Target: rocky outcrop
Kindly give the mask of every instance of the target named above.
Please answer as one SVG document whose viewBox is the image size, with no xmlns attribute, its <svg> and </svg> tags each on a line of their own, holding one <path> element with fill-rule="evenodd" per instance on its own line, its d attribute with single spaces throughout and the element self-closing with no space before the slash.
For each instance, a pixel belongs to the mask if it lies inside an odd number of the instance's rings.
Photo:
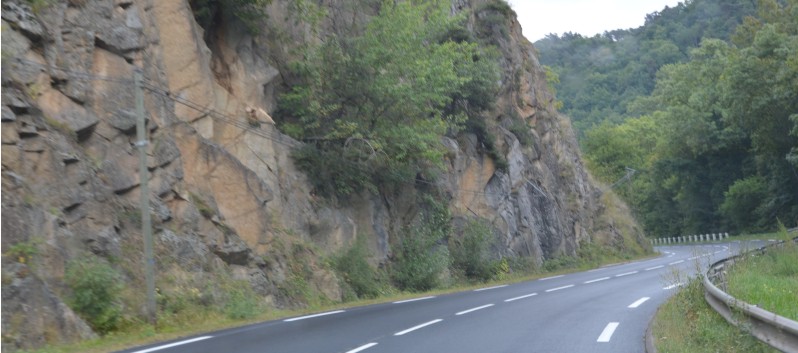
<svg viewBox="0 0 798 353">
<path fill-rule="evenodd" d="M 165 292 L 220 281 L 219 274 L 248 282 L 266 305 L 281 307 L 306 304 L 290 295 L 289 281 L 300 274 L 310 290 L 329 301 L 341 300 L 342 291 L 334 274 L 321 265 L 321 258 L 351 243 L 359 234 L 365 236 L 376 264 L 387 261 L 403 227 L 418 217 L 417 190 L 412 185 L 380 195 L 362 193 L 344 205 L 317 198 L 306 178 L 293 164 L 289 154 L 299 143 L 280 133 L 278 125 L 251 120 L 251 110 L 274 114 L 276 96 L 285 85 L 285 67 L 296 47 L 317 41 L 317 30 L 338 31 L 342 24 L 364 23 L 373 9 L 347 6 L 345 1 L 331 1 L 329 13 L 315 28 L 292 17 L 288 0 L 274 0 L 268 8 L 269 20 L 260 36 L 251 36 L 240 23 L 226 19 L 205 30 L 195 22 L 188 0 L 105 0 L 59 1 L 34 11 L 25 0 L 3 1 L 2 148 L 3 349 L 29 348 L 93 337 L 94 332 L 65 304 L 71 290 L 63 280 L 69 263 L 84 256 L 99 256 L 115 266 L 132 291 L 142 287 L 139 196 L 142 181 L 138 171 L 134 68 L 143 68 L 145 117 L 150 140 L 146 152 L 159 285 Z M 452 12 L 474 10 L 469 20 L 472 31 L 502 51 L 502 86 L 495 109 L 484 115 L 508 168 L 499 170 L 475 136 L 467 134 L 441 140 L 448 149 L 447 172 L 435 181 L 447 197 L 455 222 L 476 217 L 489 222 L 497 237 L 496 255 L 532 257 L 536 262 L 562 255 L 574 255 L 582 242 L 613 244 L 639 240 L 611 218 L 581 162 L 573 133 L 566 119 L 554 111 L 543 72 L 513 15 L 498 12 L 489 0 L 453 0 Z M 520 117 L 530 138 L 520 140 L 511 124 Z M 137 311 L 144 303 L 126 303 Z"/>
</svg>

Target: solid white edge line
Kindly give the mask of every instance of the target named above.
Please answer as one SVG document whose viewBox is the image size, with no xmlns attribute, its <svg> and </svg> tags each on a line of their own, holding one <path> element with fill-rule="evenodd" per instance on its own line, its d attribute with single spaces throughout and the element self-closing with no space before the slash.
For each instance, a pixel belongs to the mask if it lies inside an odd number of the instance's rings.
<svg viewBox="0 0 798 353">
<path fill-rule="evenodd" d="M 395 332 L 394 336 L 400 336 L 419 329 L 442 321 L 444 320 L 440 319 L 436 319 L 410 328 L 396 333 Z"/>
<path fill-rule="evenodd" d="M 683 261 L 685 260 L 680 260 L 678 261 L 677 261 L 669 263 L 669 265 L 673 265 L 681 263 L 685 262 Z"/>
<path fill-rule="evenodd" d="M 583 282 L 584 284 L 588 284 L 597 282 L 610 279 L 610 277 L 604 277 L 596 279 L 595 279 Z"/>
<path fill-rule="evenodd" d="M 630 305 L 629 304 L 628 308 L 636 308 L 643 304 L 645 302 L 651 298 L 649 297 L 643 297 Z"/>
<path fill-rule="evenodd" d="M 604 329 L 600 335 L 597 340 L 597 342 L 609 342 L 614 332 L 617 328 L 619 324 L 619 322 L 610 322 Z"/>
<path fill-rule="evenodd" d="M 540 281 L 548 280 L 558 278 L 564 277 L 566 275 L 556 275 L 558 276 L 553 276 L 537 279 Z"/>
<path fill-rule="evenodd" d="M 489 304 L 485 305 L 473 308 L 456 313 L 455 315 L 458 316 L 473 312 L 479 310 L 484 309 L 495 305 L 493 304 Z"/>
<path fill-rule="evenodd" d="M 357 353 L 372 347 L 377 345 L 379 343 L 373 342 L 371 343 L 369 343 L 362 346 L 346 352 L 347 353 Z"/>
<path fill-rule="evenodd" d="M 568 285 L 554 288 L 546 290 L 546 292 L 551 292 L 555 291 L 572 287 L 574 287 L 574 285 L 572 284 L 570 285 Z"/>
<path fill-rule="evenodd" d="M 299 317 L 292 318 L 283 320 L 285 322 L 290 322 L 302 320 L 312 318 L 330 315 L 346 312 L 343 310 L 336 310 L 338 311 L 334 311 L 321 313 L 310 315 Z"/>
<path fill-rule="evenodd" d="M 400 304 L 412 302 L 419 301 L 436 298 L 436 296 L 429 296 L 425 297 L 417 298 L 405 300 L 393 302 L 393 304 Z"/>
<path fill-rule="evenodd" d="M 638 271 L 632 271 L 630 272 L 623 273 L 621 274 L 615 275 L 615 277 L 621 277 L 630 275 L 638 273 Z"/>
<path fill-rule="evenodd" d="M 504 302 L 510 302 L 518 300 L 523 299 L 537 295 L 537 293 L 532 293 L 530 294 L 529 294 L 521 296 L 508 299 L 504 300 Z"/>
<path fill-rule="evenodd" d="M 136 351 L 132 353 L 147 353 L 156 351 L 182 345 L 191 343 L 208 339 L 214 336 L 204 336 L 182 341 L 177 342 L 165 345 L 155 347 L 143 350 Z"/>
<path fill-rule="evenodd" d="M 645 269 L 645 271 L 655 270 L 656 269 L 663 268 L 664 266 L 665 265 L 661 265 L 657 266 L 648 268 Z"/>
<path fill-rule="evenodd" d="M 489 290 L 506 287 L 509 285 L 499 285 L 497 286 L 489 287 L 485 288 L 475 289 L 474 291 L 476 292 Z"/>
</svg>

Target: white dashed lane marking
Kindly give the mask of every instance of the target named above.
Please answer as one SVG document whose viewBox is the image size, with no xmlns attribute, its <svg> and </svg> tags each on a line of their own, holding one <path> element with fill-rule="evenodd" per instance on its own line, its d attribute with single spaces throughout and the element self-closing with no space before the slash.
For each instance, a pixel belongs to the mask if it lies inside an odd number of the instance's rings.
<svg viewBox="0 0 798 353">
<path fill-rule="evenodd" d="M 444 320 L 440 319 L 436 319 L 410 328 L 402 331 L 400 331 L 394 334 L 394 336 L 401 336 L 411 332 L 425 327 L 431 325 L 435 324 Z"/>
<path fill-rule="evenodd" d="M 546 292 L 551 292 L 568 288 L 574 287 L 574 285 L 565 285 L 567 286 L 563 286 L 550 289 L 546 290 Z"/>
<path fill-rule="evenodd" d="M 535 296 L 538 294 L 536 293 L 533 293 L 529 294 L 521 296 L 508 299 L 504 300 L 506 302 L 510 302 Z"/>
<path fill-rule="evenodd" d="M 680 260 L 678 261 L 677 261 L 669 263 L 669 265 L 675 265 L 681 263 L 685 262 L 683 261 L 685 260 Z"/>
<path fill-rule="evenodd" d="M 584 284 L 588 284 L 597 282 L 605 280 L 610 279 L 610 277 L 604 277 L 600 278 L 587 281 L 584 282 Z"/>
<path fill-rule="evenodd" d="M 473 308 L 456 313 L 457 317 L 458 316 L 466 314 L 479 310 L 494 306 L 494 304 L 489 304 L 485 305 Z"/>
<path fill-rule="evenodd" d="M 646 270 L 644 271 L 649 271 L 661 268 L 665 267 L 663 266 L 665 265 L 661 265 L 657 266 L 644 269 Z"/>
<path fill-rule="evenodd" d="M 613 334 L 617 328 L 619 324 L 618 322 L 610 322 L 604 329 L 600 335 L 597 340 L 597 342 L 609 342 Z"/>
<path fill-rule="evenodd" d="M 630 272 L 623 273 L 621 274 L 615 275 L 615 277 L 621 277 L 630 275 L 638 273 L 638 271 L 632 271 Z"/>
<path fill-rule="evenodd" d="M 377 345 L 379 343 L 373 342 L 362 346 L 346 352 L 347 353 L 356 353 L 360 352 Z"/>
<path fill-rule="evenodd" d="M 628 308 L 636 308 L 643 304 L 645 302 L 651 298 L 649 297 L 644 297 L 640 299 L 629 305 Z"/>
</svg>

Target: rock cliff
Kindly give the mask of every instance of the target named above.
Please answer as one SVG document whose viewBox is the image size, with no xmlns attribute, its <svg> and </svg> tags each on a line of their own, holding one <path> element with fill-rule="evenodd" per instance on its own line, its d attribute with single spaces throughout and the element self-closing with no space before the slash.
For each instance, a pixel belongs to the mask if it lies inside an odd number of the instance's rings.
<svg viewBox="0 0 798 353">
<path fill-rule="evenodd" d="M 359 234 L 366 237 L 375 265 L 387 261 L 403 227 L 418 217 L 417 186 L 379 195 L 363 192 L 345 205 L 318 198 L 304 175 L 293 165 L 289 152 L 300 144 L 280 132 L 275 99 L 286 88 L 286 66 L 296 55 L 296 48 L 319 41 L 319 32 L 336 31 L 340 23 L 366 23 L 371 12 L 342 0 L 318 1 L 328 11 L 314 24 L 306 23 L 289 0 L 274 0 L 268 5 L 262 31 L 255 36 L 233 18 L 220 18 L 203 28 L 197 24 L 188 0 L 77 0 L 46 2 L 2 1 L 2 313 L 3 349 L 28 348 L 95 337 L 96 333 L 66 305 L 65 270 L 72 261 L 90 254 L 104 258 L 119 271 L 129 291 L 143 287 L 139 198 L 134 69 L 143 69 L 144 102 L 150 142 L 146 147 L 159 288 L 165 298 L 186 288 L 204 288 L 212 294 L 221 274 L 246 281 L 265 303 L 277 307 L 307 305 L 306 299 L 291 294 L 298 279 L 314 294 L 328 301 L 342 300 L 337 276 L 323 264 L 323 258 L 352 243 Z M 488 0 L 452 0 L 451 11 L 469 13 L 469 30 L 500 48 L 502 79 L 497 104 L 484 118 L 508 167 L 500 169 L 473 133 L 441 138 L 447 149 L 447 172 L 434 182 L 446 197 L 456 225 L 473 218 L 483 219 L 494 229 L 497 256 L 528 256 L 538 263 L 563 255 L 575 255 L 582 244 L 595 243 L 628 250 L 645 248 L 640 231 L 628 220 L 628 211 L 605 198 L 585 170 L 568 120 L 557 113 L 532 45 L 523 37 L 516 18 Z M 144 302 L 131 294 L 125 303 L 133 312 L 142 310 Z"/>
</svg>

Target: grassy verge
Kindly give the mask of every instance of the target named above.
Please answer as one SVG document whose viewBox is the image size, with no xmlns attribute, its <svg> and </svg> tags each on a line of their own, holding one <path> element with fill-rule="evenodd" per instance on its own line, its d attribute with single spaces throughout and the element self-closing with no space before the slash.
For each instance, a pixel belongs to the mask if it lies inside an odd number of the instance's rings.
<svg viewBox="0 0 798 353">
<path fill-rule="evenodd" d="M 110 352 L 140 345 L 157 342 L 256 323 L 312 313 L 383 303 L 432 295 L 440 295 L 497 285 L 523 282 L 554 275 L 577 272 L 596 267 L 650 258 L 657 255 L 648 254 L 636 257 L 603 257 L 598 261 L 575 261 L 555 266 L 549 266 L 550 270 L 517 271 L 509 274 L 500 280 L 485 282 L 455 283 L 445 288 L 440 288 L 425 292 L 390 292 L 377 298 L 324 305 L 316 305 L 300 310 L 271 310 L 248 319 L 232 319 L 222 313 L 213 311 L 187 312 L 179 317 L 161 317 L 157 331 L 149 325 L 130 326 L 108 334 L 99 339 L 68 345 L 52 346 L 33 351 L 21 351 L 32 353 L 91 353 Z"/>
<path fill-rule="evenodd" d="M 719 352 L 736 353 L 779 352 L 761 342 L 742 329 L 732 326 L 709 306 L 704 297 L 704 290 L 700 278 L 695 278 L 688 281 L 680 280 L 678 272 L 672 282 L 688 283 L 660 308 L 652 324 L 652 331 L 656 348 L 660 353 L 677 352 Z M 788 246 L 768 250 L 764 255 L 747 257 L 737 262 L 727 276 L 729 294 L 748 303 L 759 305 L 765 309 L 794 320 L 798 319 L 798 309 L 795 305 L 798 300 L 798 293 L 793 289 L 798 288 L 798 248 L 791 242 Z M 785 230 L 777 233 L 747 235 L 731 239 L 743 241 L 762 239 L 789 239 Z"/>
<path fill-rule="evenodd" d="M 659 353 L 704 352 L 751 353 L 778 352 L 747 333 L 729 324 L 706 303 L 703 293 L 703 288 L 700 279 L 696 278 L 691 280 L 676 294 L 667 301 L 659 310 L 652 324 L 652 332 L 654 339 L 654 343 Z"/>
<path fill-rule="evenodd" d="M 788 241 L 787 246 L 779 248 L 773 248 L 761 255 L 755 256 L 748 256 L 735 264 L 728 276 L 728 290 L 729 294 L 745 302 L 756 305 L 764 309 L 793 320 L 798 320 L 798 284 L 798 247 L 793 243 Z"/>
</svg>

